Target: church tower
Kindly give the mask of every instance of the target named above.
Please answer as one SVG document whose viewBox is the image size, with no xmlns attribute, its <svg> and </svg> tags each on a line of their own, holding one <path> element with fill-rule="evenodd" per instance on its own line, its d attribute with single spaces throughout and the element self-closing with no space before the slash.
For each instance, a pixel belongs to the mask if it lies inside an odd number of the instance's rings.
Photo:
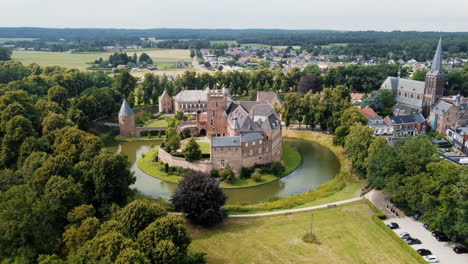
<svg viewBox="0 0 468 264">
<path fill-rule="evenodd" d="M 134 137 L 135 135 L 135 130 L 134 113 L 125 99 L 124 99 L 121 106 L 118 116 L 120 132 L 120 136 L 125 137 Z"/>
<path fill-rule="evenodd" d="M 445 76 L 442 70 L 442 38 L 440 38 L 435 55 L 434 56 L 430 71 L 426 74 L 424 94 L 423 101 L 423 105 L 427 110 L 441 98 L 444 94 Z"/>
</svg>

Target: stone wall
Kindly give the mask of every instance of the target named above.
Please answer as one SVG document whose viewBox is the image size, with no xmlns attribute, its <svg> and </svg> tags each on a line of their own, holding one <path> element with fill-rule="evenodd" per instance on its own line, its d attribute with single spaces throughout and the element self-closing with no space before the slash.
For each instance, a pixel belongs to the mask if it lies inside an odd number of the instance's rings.
<svg viewBox="0 0 468 264">
<path fill-rule="evenodd" d="M 220 170 L 224 168 L 229 165 L 238 176 L 242 167 L 242 149 L 239 145 L 238 147 L 211 147 L 211 153 L 212 165 L 214 169 Z"/>
<path fill-rule="evenodd" d="M 162 162 L 172 167 L 181 167 L 194 170 L 208 173 L 210 172 L 212 168 L 212 164 L 210 160 L 202 161 L 197 161 L 189 162 L 187 161 L 183 158 L 173 156 L 168 153 L 163 149 L 159 147 L 158 154 L 158 159 Z"/>
</svg>

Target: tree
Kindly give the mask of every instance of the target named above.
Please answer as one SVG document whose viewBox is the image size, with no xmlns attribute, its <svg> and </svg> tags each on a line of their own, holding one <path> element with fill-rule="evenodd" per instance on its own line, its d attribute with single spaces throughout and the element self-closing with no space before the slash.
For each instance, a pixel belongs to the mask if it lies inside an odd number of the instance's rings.
<svg viewBox="0 0 468 264">
<path fill-rule="evenodd" d="M 0 170 L 0 191 L 6 191 L 10 188 L 16 185 L 24 184 L 25 183 L 25 179 L 23 177 L 20 173 L 15 173 L 13 170 L 9 169 L 3 169 L 5 170 Z"/>
<path fill-rule="evenodd" d="M 360 177 L 364 177 L 366 173 L 366 160 L 368 155 L 368 151 L 369 147 L 373 140 L 373 129 L 358 123 L 350 127 L 350 133 L 346 136 L 344 148 L 348 156 L 352 162 L 353 171 L 357 173 Z"/>
<path fill-rule="evenodd" d="M 4 61 L 11 60 L 11 58 L 12 50 L 4 47 L 0 47 L 0 61 Z"/>
<path fill-rule="evenodd" d="M 185 146 L 183 152 L 184 156 L 187 161 L 191 161 L 200 160 L 201 158 L 202 153 L 200 147 L 196 141 L 195 138 L 190 138 L 188 142 Z"/>
<path fill-rule="evenodd" d="M 49 101 L 58 103 L 61 107 L 66 108 L 66 107 L 68 104 L 68 91 L 64 88 L 60 86 L 57 85 L 50 88 L 49 88 L 47 96 Z"/>
<path fill-rule="evenodd" d="M 182 211 L 191 222 L 205 226 L 210 226 L 218 223 L 222 221 L 224 217 L 224 213 L 221 211 L 221 207 L 225 204 L 227 197 L 219 186 L 219 182 L 205 173 L 197 172 L 186 174 L 184 177 L 179 183 L 176 191 L 173 195 L 171 199 L 175 209 Z"/>
<path fill-rule="evenodd" d="M 319 76 L 321 75 L 321 71 L 317 64 L 308 64 L 308 65 L 304 67 L 303 72 L 306 75 L 312 75 Z"/>
<path fill-rule="evenodd" d="M 150 264 L 150 262 L 141 251 L 131 248 L 124 248 L 119 254 L 116 259 L 115 264 L 125 264 L 129 263 L 136 264 Z"/>
<path fill-rule="evenodd" d="M 255 169 L 252 175 L 251 174 L 251 178 L 256 182 L 258 182 L 262 181 L 262 178 L 261 171 L 258 167 L 257 169 Z"/>
<path fill-rule="evenodd" d="M 89 240 L 94 238 L 99 228 L 100 224 L 98 219 L 94 217 L 89 217 L 84 219 L 78 227 L 72 226 L 66 229 L 62 236 L 62 239 L 65 245 L 67 251 L 67 255 L 74 255 L 78 250 L 81 247 Z"/>
<path fill-rule="evenodd" d="M 298 91 L 303 94 L 305 94 L 310 91 L 317 92 L 321 92 L 322 90 L 321 78 L 315 75 L 306 75 L 301 78 L 299 83 L 298 86 Z"/>
<path fill-rule="evenodd" d="M 38 264 L 63 264 L 67 263 L 55 254 L 51 254 L 53 255 L 39 255 L 38 259 L 37 260 Z"/>
<path fill-rule="evenodd" d="M 153 61 L 149 55 L 145 53 L 142 53 L 139 58 L 140 59 L 138 59 L 140 63 L 153 64 Z"/>
<path fill-rule="evenodd" d="M 165 209 L 161 206 L 154 202 L 149 200 L 135 200 L 127 205 L 123 208 L 117 213 L 115 218 L 124 225 L 130 234 L 131 237 L 136 238 L 139 232 L 146 228 L 149 224 L 160 218 L 168 214 Z"/>
<path fill-rule="evenodd" d="M 236 179 L 235 174 L 231 167 L 230 168 L 229 163 L 225 168 L 221 170 L 219 174 L 221 179 L 222 179 L 229 183 L 233 183 L 235 180 Z"/>
<path fill-rule="evenodd" d="M 113 88 L 118 92 L 125 98 L 130 102 L 132 103 L 134 102 L 133 98 L 129 98 L 131 92 L 133 92 L 136 86 L 136 78 L 131 75 L 128 71 L 124 69 L 117 75 L 113 84 Z"/>
<path fill-rule="evenodd" d="M 350 127 L 357 123 L 364 125 L 366 125 L 367 121 L 368 121 L 367 117 L 362 114 L 359 110 L 353 107 L 350 107 L 344 111 L 340 119 L 340 125 L 339 127 L 335 129 L 335 135 L 333 139 L 333 144 L 338 145 L 344 146 L 345 137 L 348 135 Z"/>
<path fill-rule="evenodd" d="M 72 126 L 73 124 L 70 120 L 66 119 L 64 115 L 55 113 L 53 112 L 49 112 L 42 122 L 42 134 L 47 135 L 53 132 L 53 131 L 61 129 L 67 126 Z"/>
<path fill-rule="evenodd" d="M 421 81 L 425 81 L 427 72 L 430 70 L 428 69 L 417 69 L 413 74 L 413 75 L 411 79 L 414 80 Z"/>
<path fill-rule="evenodd" d="M 189 244 L 190 244 L 191 240 L 187 233 L 183 219 L 179 216 L 170 215 L 158 219 L 152 223 L 141 232 L 139 233 L 137 241 L 139 246 L 145 254 L 146 257 L 153 263 L 181 263 L 186 256 Z"/>
</svg>

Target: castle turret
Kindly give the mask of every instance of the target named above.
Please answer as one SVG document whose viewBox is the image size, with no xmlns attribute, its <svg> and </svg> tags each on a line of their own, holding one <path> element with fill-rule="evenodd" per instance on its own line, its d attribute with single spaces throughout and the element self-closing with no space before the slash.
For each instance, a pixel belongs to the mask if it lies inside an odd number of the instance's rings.
<svg viewBox="0 0 468 264">
<path fill-rule="evenodd" d="M 159 99 L 158 104 L 159 112 L 162 113 L 172 113 L 174 112 L 173 107 L 173 100 L 169 95 L 165 89 L 164 91 L 160 98 Z"/>
<path fill-rule="evenodd" d="M 430 71 L 426 75 L 424 94 L 423 100 L 424 106 L 428 109 L 441 98 L 444 94 L 445 79 L 445 75 L 442 70 L 442 38 L 440 38 L 435 55 L 434 56 Z"/>
<path fill-rule="evenodd" d="M 135 136 L 135 130 L 134 113 L 132 109 L 130 107 L 127 101 L 124 99 L 121 106 L 120 110 L 118 114 L 119 125 L 120 131 L 120 135 L 123 137 L 131 137 Z"/>
</svg>

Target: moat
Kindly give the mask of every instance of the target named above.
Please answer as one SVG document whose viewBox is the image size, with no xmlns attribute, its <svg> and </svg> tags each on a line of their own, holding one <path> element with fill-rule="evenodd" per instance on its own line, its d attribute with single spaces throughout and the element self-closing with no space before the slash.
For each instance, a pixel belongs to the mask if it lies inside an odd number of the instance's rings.
<svg viewBox="0 0 468 264">
<path fill-rule="evenodd" d="M 338 172 L 340 168 L 339 161 L 331 150 L 316 143 L 299 139 L 284 138 L 284 142 L 296 148 L 302 154 L 302 161 L 298 168 L 290 174 L 276 181 L 250 188 L 232 189 L 224 189 L 228 197 L 228 204 L 251 203 L 256 203 L 279 197 L 285 197 L 315 189 L 320 185 L 332 179 Z M 155 197 L 161 197 L 168 200 L 176 188 L 176 184 L 163 181 L 146 174 L 140 170 L 136 164 L 136 161 L 140 156 L 161 143 L 161 141 L 142 141 L 140 142 L 123 142 L 116 145 L 107 147 L 110 151 L 121 152 L 127 156 L 132 165 L 132 171 L 134 171 L 136 178 L 136 182 L 133 186 L 143 193 Z"/>
</svg>

